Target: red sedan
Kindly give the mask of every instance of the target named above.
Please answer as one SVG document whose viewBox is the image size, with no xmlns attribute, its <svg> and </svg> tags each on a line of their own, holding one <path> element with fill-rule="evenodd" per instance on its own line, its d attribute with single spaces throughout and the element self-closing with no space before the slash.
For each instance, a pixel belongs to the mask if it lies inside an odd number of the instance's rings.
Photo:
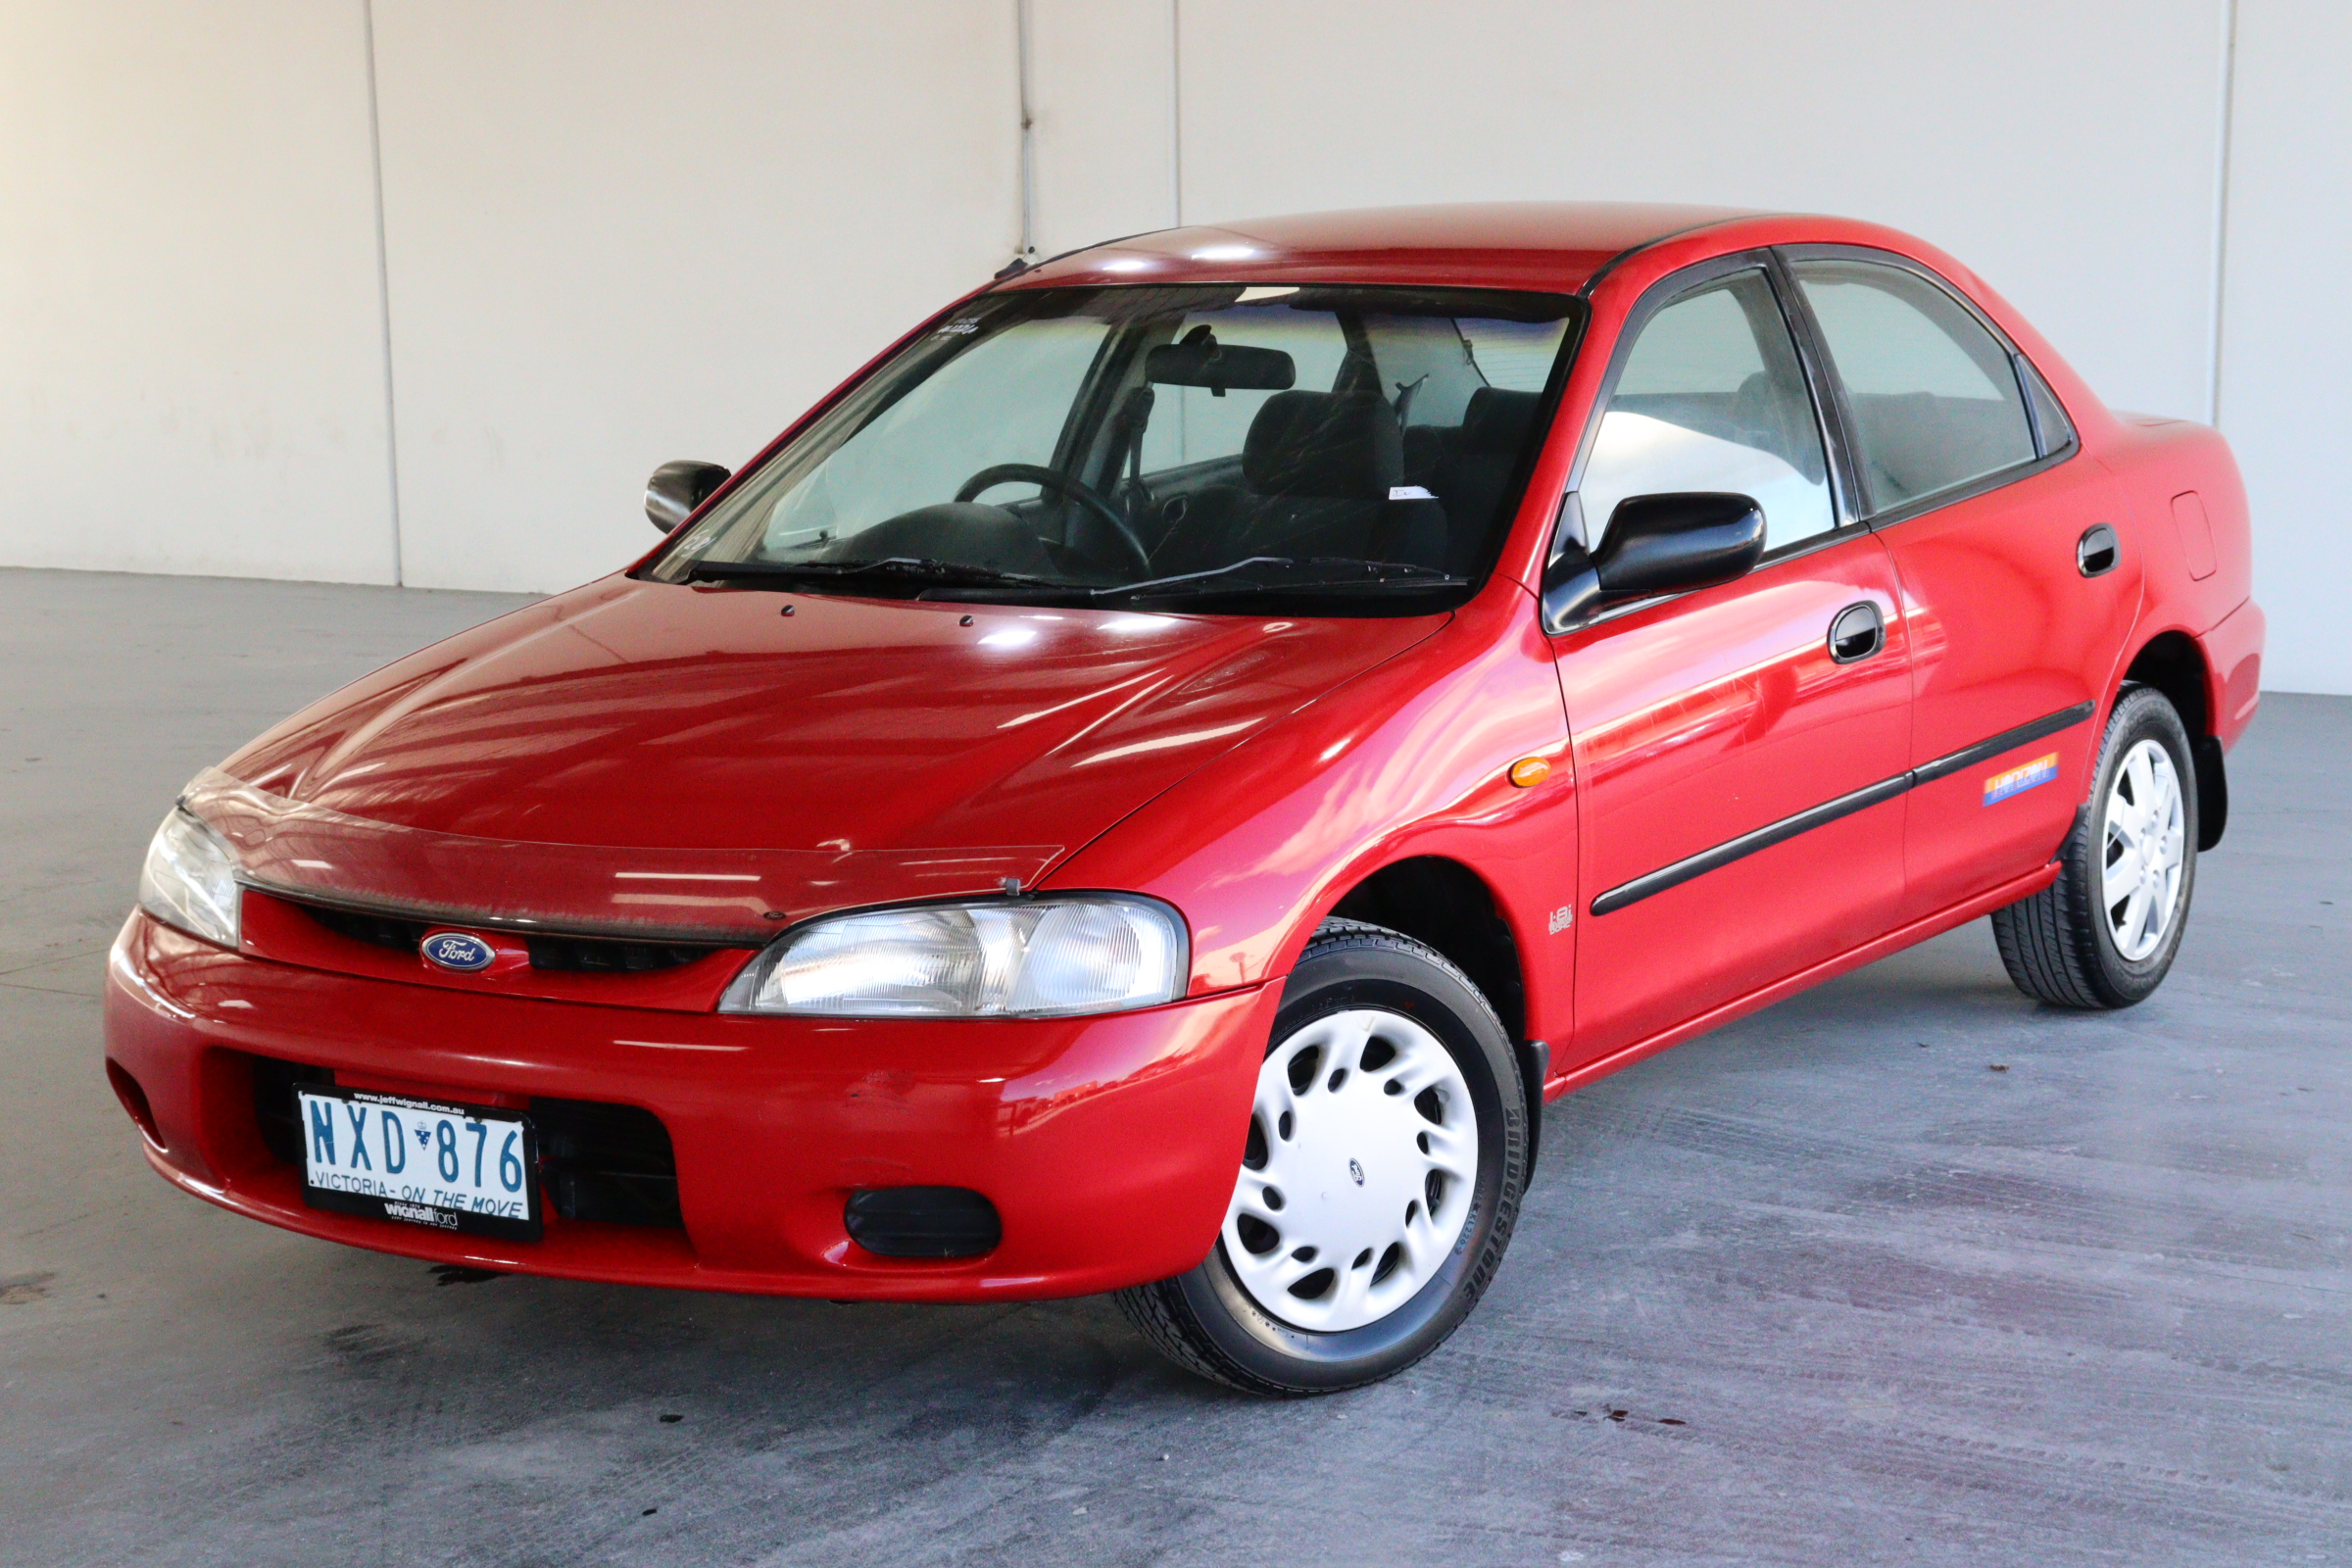
<svg viewBox="0 0 2352 1568">
<path fill-rule="evenodd" d="M 1152 234 L 1076 252 L 974 293 L 921 325 L 741 469 L 665 465 L 648 492 L 663 542 L 637 565 L 415 654 L 299 713 L 192 781 L 158 832 L 110 969 L 106 1069 L 166 1180 L 251 1217 L 362 1247 L 505 1271 L 831 1298 L 975 1301 L 1115 1291 L 1140 1329 L 1184 1365 L 1241 1388 L 1311 1394 L 1382 1378 L 1431 1351 L 1469 1311 L 1499 1265 L 1535 1157 L 1541 1102 L 1796 990 L 1984 914 L 2019 987 L 2057 1006 L 2128 1006 L 2167 974 L 2228 803 L 2224 757 L 2254 713 L 2262 638 L 2240 479 L 2213 430 L 2109 412 L 2017 314 L 1955 261 L 1898 232 L 1843 220 L 1641 207 L 1528 205 L 1326 215 Z"/>
</svg>

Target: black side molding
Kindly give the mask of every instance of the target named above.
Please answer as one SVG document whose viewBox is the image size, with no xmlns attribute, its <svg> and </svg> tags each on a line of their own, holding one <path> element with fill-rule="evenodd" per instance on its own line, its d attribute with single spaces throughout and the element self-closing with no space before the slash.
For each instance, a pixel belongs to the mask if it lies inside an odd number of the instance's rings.
<svg viewBox="0 0 2352 1568">
<path fill-rule="evenodd" d="M 1600 894 L 1592 903 L 1591 912 L 1595 916 L 1609 913 L 1806 832 L 1905 793 L 1911 786 L 1911 775 L 1903 774 L 1864 787 L 1719 845 Z"/>
<path fill-rule="evenodd" d="M 1908 775 L 1914 787 L 1979 764 L 2010 750 L 2064 731 L 2092 717 L 2096 705 L 2085 702 L 2015 728 L 2001 732 L 1973 746 L 1920 765 Z"/>
<path fill-rule="evenodd" d="M 1902 773 L 1858 789 L 1713 847 L 1599 894 L 1590 905 L 1592 916 L 1607 914 L 1799 835 L 1908 792 L 1912 788 L 1971 767 L 2022 746 L 2064 731 L 2089 719 L 2096 710 L 2094 703 L 2084 702 L 1998 734 Z"/>
</svg>

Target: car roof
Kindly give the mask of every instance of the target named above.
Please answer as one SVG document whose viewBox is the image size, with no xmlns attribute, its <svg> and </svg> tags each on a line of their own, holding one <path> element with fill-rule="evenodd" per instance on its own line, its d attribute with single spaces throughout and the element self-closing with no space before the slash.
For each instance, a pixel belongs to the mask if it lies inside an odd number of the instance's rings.
<svg viewBox="0 0 2352 1568">
<path fill-rule="evenodd" d="M 1003 286 L 1018 288 L 1054 285 L 1229 281 L 1309 281 L 1528 288 L 1573 292 L 1619 257 L 1670 236 L 1764 214 L 1733 208 L 1631 203 L 1540 203 L 1528 202 L 1392 207 L 1283 216 L 1153 231 L 1105 242 L 1051 259 Z"/>
</svg>

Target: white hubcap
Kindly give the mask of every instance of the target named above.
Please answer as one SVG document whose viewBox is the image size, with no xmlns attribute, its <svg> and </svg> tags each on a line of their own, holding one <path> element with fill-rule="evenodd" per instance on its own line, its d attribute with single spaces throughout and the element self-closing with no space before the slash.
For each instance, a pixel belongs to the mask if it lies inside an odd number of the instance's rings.
<svg viewBox="0 0 2352 1568">
<path fill-rule="evenodd" d="M 1375 1322 L 1412 1298 L 1449 1254 L 1467 1219 L 1478 1168 L 1478 1128 L 1468 1087 L 1454 1058 L 1432 1032 L 1400 1013 L 1358 1008 L 1319 1018 L 1279 1044 L 1261 1066 L 1248 1151 L 1223 1230 L 1226 1253 L 1241 1284 L 1263 1310 L 1298 1328 L 1335 1333 Z"/>
<path fill-rule="evenodd" d="M 2128 752 L 2105 801 L 2100 900 L 2117 953 L 2130 961 L 2143 960 L 2162 945 L 2177 916 L 2185 849 L 2183 799 L 2179 776 L 2169 753 L 2155 741 L 2142 739 Z"/>
</svg>

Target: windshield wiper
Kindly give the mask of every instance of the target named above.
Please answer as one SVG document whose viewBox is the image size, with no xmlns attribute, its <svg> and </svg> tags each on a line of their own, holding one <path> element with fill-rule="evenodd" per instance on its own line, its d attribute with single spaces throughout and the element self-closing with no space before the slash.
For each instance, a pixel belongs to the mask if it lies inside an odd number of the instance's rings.
<svg viewBox="0 0 2352 1568">
<path fill-rule="evenodd" d="M 1468 579 L 1416 564 L 1338 557 L 1293 558 L 1259 556 L 1200 571 L 1164 576 L 1122 585 L 1085 590 L 1091 598 L 1196 593 L 1220 595 L 1297 590 L 1342 590 L 1397 588 L 1431 589 L 1465 585 Z M 1296 576 L 1287 574 L 1300 568 L 1320 571 L 1321 575 Z M 1249 578 L 1246 573 L 1270 570 L 1276 575 Z"/>
<path fill-rule="evenodd" d="M 897 557 L 861 561 L 786 563 L 752 561 L 730 562 L 698 561 L 685 571 L 685 582 L 739 580 L 831 582 L 867 575 L 898 578 L 924 583 L 975 585 L 1067 590 L 1070 585 L 1040 577 L 926 558 Z"/>
<path fill-rule="evenodd" d="M 1011 590 L 1026 603 L 1048 598 L 1080 604 L 1139 597 L 1167 598 L 1230 596 L 1287 591 L 1345 592 L 1446 588 L 1465 585 L 1468 579 L 1416 564 L 1339 557 L 1297 558 L 1258 556 L 1211 568 L 1112 585 L 1090 585 L 926 558 L 898 557 L 850 562 L 697 562 L 685 572 L 685 582 L 754 582 L 776 586 L 811 586 L 877 578 L 913 587 L 916 598 L 935 587 Z"/>
</svg>

